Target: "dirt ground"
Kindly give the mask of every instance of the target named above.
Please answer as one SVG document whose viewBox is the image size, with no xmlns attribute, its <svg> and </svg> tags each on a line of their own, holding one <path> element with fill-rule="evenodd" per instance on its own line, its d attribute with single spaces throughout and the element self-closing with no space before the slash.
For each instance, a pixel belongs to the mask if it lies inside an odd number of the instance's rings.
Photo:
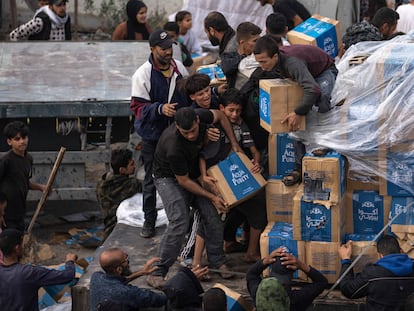
<svg viewBox="0 0 414 311">
<path fill-rule="evenodd" d="M 47 201 L 40 214 L 33 230 L 33 234 L 37 243 L 49 245 L 54 255 L 51 259 L 39 261 L 38 264 L 45 265 L 55 265 L 65 262 L 65 257 L 68 252 L 77 254 L 79 258 L 85 258 L 94 254 L 95 246 L 87 247 L 81 246 L 80 244 L 72 241 L 69 231 L 74 228 L 81 229 L 92 229 L 96 228 L 102 224 L 102 220 L 97 202 L 91 201 Z M 26 222 L 30 222 L 31 216 L 36 207 L 37 202 L 29 202 L 28 207 L 28 215 Z M 64 219 L 70 217 L 74 219 Z"/>
</svg>

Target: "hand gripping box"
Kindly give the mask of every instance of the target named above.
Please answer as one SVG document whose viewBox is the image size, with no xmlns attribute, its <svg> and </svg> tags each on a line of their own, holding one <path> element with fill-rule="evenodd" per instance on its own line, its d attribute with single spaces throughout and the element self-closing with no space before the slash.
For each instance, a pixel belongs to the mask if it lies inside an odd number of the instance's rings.
<svg viewBox="0 0 414 311">
<path fill-rule="evenodd" d="M 294 140 L 290 138 L 288 133 L 280 133 L 276 134 L 270 134 L 268 140 L 269 166 L 269 175 L 280 175 L 284 176 L 287 174 L 292 172 L 295 168 L 295 155 Z"/>
<path fill-rule="evenodd" d="M 197 73 L 204 74 L 208 75 L 210 78 L 210 84 L 213 85 L 217 85 L 221 84 L 226 83 L 226 77 L 222 70 L 220 65 L 216 63 L 212 64 L 200 66 L 196 69 Z"/>
<path fill-rule="evenodd" d="M 267 257 L 270 253 L 278 248 L 283 246 L 287 248 L 288 252 L 292 254 L 304 262 L 306 262 L 305 257 L 305 243 L 302 241 L 298 241 L 293 239 L 292 227 L 292 223 L 282 222 L 269 222 L 267 226 L 260 236 L 260 248 L 261 258 Z M 307 280 L 306 274 L 301 271 L 296 271 L 294 274 L 294 278 L 298 278 L 303 280 Z M 270 272 L 270 268 L 265 270 L 263 274 L 266 276 L 268 276 Z"/>
<path fill-rule="evenodd" d="M 281 124 L 281 122 L 287 115 L 295 110 L 302 103 L 303 93 L 303 88 L 297 84 L 297 83 L 287 79 L 266 79 L 264 80 L 260 80 L 259 85 L 259 103 L 260 125 L 270 133 L 285 133 L 289 131 L 287 124 Z M 301 131 L 305 130 L 306 127 L 305 118 L 302 118 L 302 122 L 299 126 Z"/>
<path fill-rule="evenodd" d="M 345 227 L 345 211 L 343 202 L 335 203 L 318 201 L 319 203 L 303 200 L 303 192 L 299 191 L 294 198 L 293 213 L 293 236 L 294 240 L 312 241 L 337 242 L 341 242 L 344 235 Z"/>
<path fill-rule="evenodd" d="M 376 241 L 373 241 L 375 237 L 375 234 L 346 234 L 345 238 L 345 242 L 352 240 L 352 250 L 351 259 L 353 260 L 357 258 L 366 247 L 368 248 L 355 265 L 353 269 L 355 273 L 360 273 L 363 269 L 368 263 L 375 263 L 378 259 L 378 255 L 376 247 Z"/>
<path fill-rule="evenodd" d="M 267 218 L 268 222 L 285 222 L 292 223 L 293 203 L 293 199 L 296 194 L 299 190 L 301 188 L 299 184 L 294 185 L 288 187 L 283 184 L 282 180 L 282 176 L 269 176 L 266 186 L 266 202 Z"/>
<path fill-rule="evenodd" d="M 266 185 L 266 181 L 260 173 L 253 174 L 250 170 L 253 166 L 252 162 L 250 160 L 245 154 L 233 152 L 224 160 L 209 168 L 207 172 L 209 176 L 213 177 L 217 180 L 216 184 L 219 191 L 224 200 L 228 203 L 229 207 L 233 207 L 254 195 L 262 188 Z"/>
<path fill-rule="evenodd" d="M 301 44 L 317 46 L 325 51 L 329 55 L 334 58 L 338 55 L 338 51 L 342 44 L 342 38 L 339 21 L 318 15 L 314 15 L 287 33 L 288 41 L 292 44 Z"/>
</svg>

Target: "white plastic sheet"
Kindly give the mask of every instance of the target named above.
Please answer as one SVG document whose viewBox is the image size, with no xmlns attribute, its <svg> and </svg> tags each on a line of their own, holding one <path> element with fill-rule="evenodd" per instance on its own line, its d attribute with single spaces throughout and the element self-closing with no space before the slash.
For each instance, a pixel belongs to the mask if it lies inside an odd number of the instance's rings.
<svg viewBox="0 0 414 311">
<path fill-rule="evenodd" d="M 136 227 L 142 227 L 144 222 L 144 213 L 142 209 L 142 193 L 137 193 L 137 194 L 121 202 L 117 210 L 117 219 L 118 223 L 122 223 L 128 225 Z M 156 197 L 157 206 L 156 206 L 158 213 L 156 224 L 156 227 L 160 227 L 167 224 L 168 220 L 164 210 L 161 198 L 157 192 L 157 199 Z"/>
<path fill-rule="evenodd" d="M 393 183 L 414 195 L 414 82 L 414 31 L 408 35 L 397 37 L 390 41 L 372 42 L 361 42 L 351 47 L 337 65 L 339 72 L 332 95 L 332 100 L 334 104 L 344 101 L 343 105 L 332 110 L 325 114 L 319 114 L 313 111 L 307 116 L 307 131 L 294 133 L 295 136 L 305 140 L 309 146 L 321 146 L 334 149 L 347 157 L 350 165 L 349 175 L 372 181 L 380 177 Z M 362 64 L 351 66 L 350 61 L 354 56 L 369 56 Z"/>
</svg>

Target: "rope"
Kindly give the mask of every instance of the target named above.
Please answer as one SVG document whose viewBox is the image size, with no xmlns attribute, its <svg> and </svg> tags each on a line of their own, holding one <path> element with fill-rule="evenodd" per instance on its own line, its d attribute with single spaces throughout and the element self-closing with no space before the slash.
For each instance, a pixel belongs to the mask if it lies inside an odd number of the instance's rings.
<svg viewBox="0 0 414 311">
<path fill-rule="evenodd" d="M 181 256 L 183 262 L 185 261 L 192 248 L 195 243 L 198 227 L 199 227 L 200 219 L 201 218 L 198 209 L 195 209 L 193 218 L 193 222 L 191 232 L 186 244 L 183 249 L 180 255 L 180 258 Z"/>
</svg>

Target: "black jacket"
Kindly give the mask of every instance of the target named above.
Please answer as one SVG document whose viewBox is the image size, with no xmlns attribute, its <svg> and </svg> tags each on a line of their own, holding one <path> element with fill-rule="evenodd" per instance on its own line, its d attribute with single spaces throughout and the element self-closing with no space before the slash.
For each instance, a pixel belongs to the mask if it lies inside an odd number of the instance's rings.
<svg viewBox="0 0 414 311">
<path fill-rule="evenodd" d="M 285 288 L 287 292 L 290 299 L 290 311 L 306 311 L 308 307 L 312 304 L 313 300 L 323 291 L 328 284 L 327 279 L 317 270 L 311 267 L 310 271 L 307 275 L 312 279 L 313 283 L 307 284 L 303 286 L 298 290 L 293 290 L 290 288 Z M 268 267 L 264 265 L 262 260 L 258 260 L 248 271 L 246 277 L 248 290 L 254 302 L 255 302 L 257 290 L 262 279 L 261 276 L 262 272 Z"/>
<path fill-rule="evenodd" d="M 368 264 L 361 273 L 355 275 L 352 269 L 339 284 L 342 294 L 348 298 L 355 299 L 363 297 L 367 297 L 366 302 L 366 311 L 398 310 L 404 303 L 407 297 L 414 292 L 414 262 L 405 254 L 391 254 L 384 257 L 374 264 Z M 341 276 L 351 263 L 350 259 L 342 262 Z"/>
</svg>

